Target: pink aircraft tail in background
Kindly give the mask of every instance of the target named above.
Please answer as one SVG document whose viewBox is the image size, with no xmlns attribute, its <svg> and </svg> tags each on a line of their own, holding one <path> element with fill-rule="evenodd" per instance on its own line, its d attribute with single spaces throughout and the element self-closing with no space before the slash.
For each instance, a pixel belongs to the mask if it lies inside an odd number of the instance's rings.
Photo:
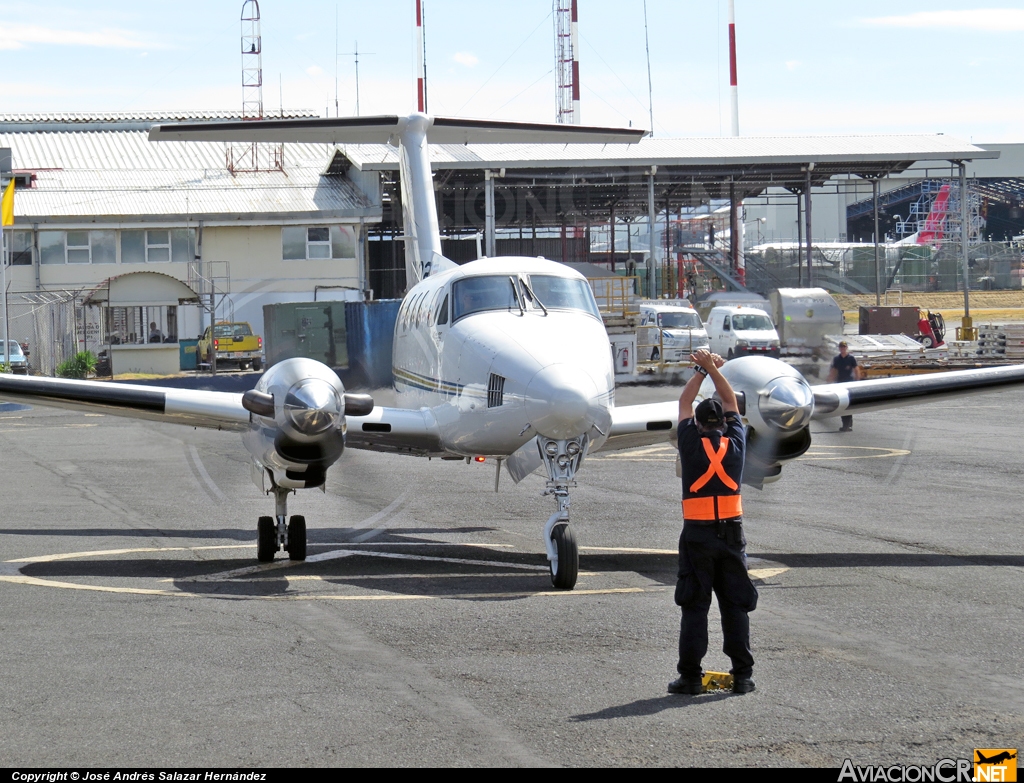
<svg viewBox="0 0 1024 783">
<path fill-rule="evenodd" d="M 916 240 L 917 245 L 930 245 L 941 246 L 944 235 L 944 226 L 948 212 L 950 193 L 950 184 L 944 184 L 939 191 L 926 218 L 924 227 L 919 233 Z"/>
</svg>

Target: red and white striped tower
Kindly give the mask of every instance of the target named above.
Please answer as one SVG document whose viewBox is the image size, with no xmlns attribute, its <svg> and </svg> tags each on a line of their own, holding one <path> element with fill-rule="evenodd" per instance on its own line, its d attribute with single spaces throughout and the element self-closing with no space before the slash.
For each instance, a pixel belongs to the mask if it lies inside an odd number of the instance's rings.
<svg viewBox="0 0 1024 783">
<path fill-rule="evenodd" d="M 416 20 L 416 55 L 417 71 L 417 110 L 422 113 L 426 113 L 426 87 L 424 38 L 423 29 L 423 0 L 415 0 Z"/>
<path fill-rule="evenodd" d="M 580 100 L 578 19 L 577 0 L 555 0 L 554 14 L 555 26 L 555 48 L 557 83 L 556 94 L 557 101 L 556 122 L 568 124 L 581 124 Z"/>
<path fill-rule="evenodd" d="M 737 71 L 735 17 L 735 0 L 729 0 L 728 21 L 729 54 L 730 62 L 731 121 L 732 136 L 739 136 L 738 101 Z"/>
<path fill-rule="evenodd" d="M 728 21 L 729 56 L 730 66 L 731 132 L 734 137 L 739 136 L 737 67 L 735 17 L 735 0 L 729 0 Z M 740 283 L 745 283 L 744 230 L 743 215 L 744 211 L 742 200 L 737 203 L 734 198 L 731 207 L 731 223 L 733 266 Z"/>
</svg>

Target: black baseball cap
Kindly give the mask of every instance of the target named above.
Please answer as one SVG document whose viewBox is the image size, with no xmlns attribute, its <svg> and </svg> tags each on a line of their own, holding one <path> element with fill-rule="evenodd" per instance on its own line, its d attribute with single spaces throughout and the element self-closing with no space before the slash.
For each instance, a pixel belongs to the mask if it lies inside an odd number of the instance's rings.
<svg viewBox="0 0 1024 783">
<path fill-rule="evenodd" d="M 698 423 L 704 427 L 717 428 L 721 426 L 724 422 L 724 410 L 722 404 L 716 399 L 710 398 L 702 401 L 697 407 L 695 411 L 695 417 Z"/>
</svg>

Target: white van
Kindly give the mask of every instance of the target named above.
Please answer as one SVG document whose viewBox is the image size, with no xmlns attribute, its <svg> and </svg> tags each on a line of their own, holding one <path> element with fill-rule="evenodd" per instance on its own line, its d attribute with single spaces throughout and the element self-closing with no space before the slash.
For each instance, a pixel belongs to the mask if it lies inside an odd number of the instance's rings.
<svg viewBox="0 0 1024 783">
<path fill-rule="evenodd" d="M 707 323 L 707 329 L 711 350 L 727 359 L 745 355 L 765 355 L 777 358 L 780 354 L 780 338 L 769 316 L 760 308 L 744 306 L 719 306 L 711 309 Z"/>
<path fill-rule="evenodd" d="M 638 330 L 638 348 L 640 361 L 656 361 L 679 362 L 687 361 L 690 354 L 699 349 L 709 347 L 708 334 L 697 312 L 685 300 L 659 300 L 640 303 L 640 326 Z"/>
</svg>

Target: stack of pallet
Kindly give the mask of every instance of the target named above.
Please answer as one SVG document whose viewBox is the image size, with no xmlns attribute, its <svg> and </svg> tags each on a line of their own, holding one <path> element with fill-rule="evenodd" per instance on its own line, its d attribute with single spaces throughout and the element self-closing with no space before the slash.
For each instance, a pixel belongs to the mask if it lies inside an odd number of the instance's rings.
<svg viewBox="0 0 1024 783">
<path fill-rule="evenodd" d="M 1007 343 L 1005 330 L 1008 325 L 984 324 L 978 327 L 977 355 L 1001 358 L 1005 356 Z"/>
<path fill-rule="evenodd" d="M 831 335 L 823 338 L 821 353 L 824 357 L 830 358 L 838 353 L 838 341 L 846 341 L 851 354 L 859 359 L 904 359 L 940 356 L 944 351 L 934 349 L 927 351 L 917 340 L 905 335 Z"/>
<path fill-rule="evenodd" d="M 1002 328 L 1005 338 L 1005 356 L 1009 359 L 1020 361 L 1024 360 L 1024 324 L 1005 324 Z"/>
</svg>

